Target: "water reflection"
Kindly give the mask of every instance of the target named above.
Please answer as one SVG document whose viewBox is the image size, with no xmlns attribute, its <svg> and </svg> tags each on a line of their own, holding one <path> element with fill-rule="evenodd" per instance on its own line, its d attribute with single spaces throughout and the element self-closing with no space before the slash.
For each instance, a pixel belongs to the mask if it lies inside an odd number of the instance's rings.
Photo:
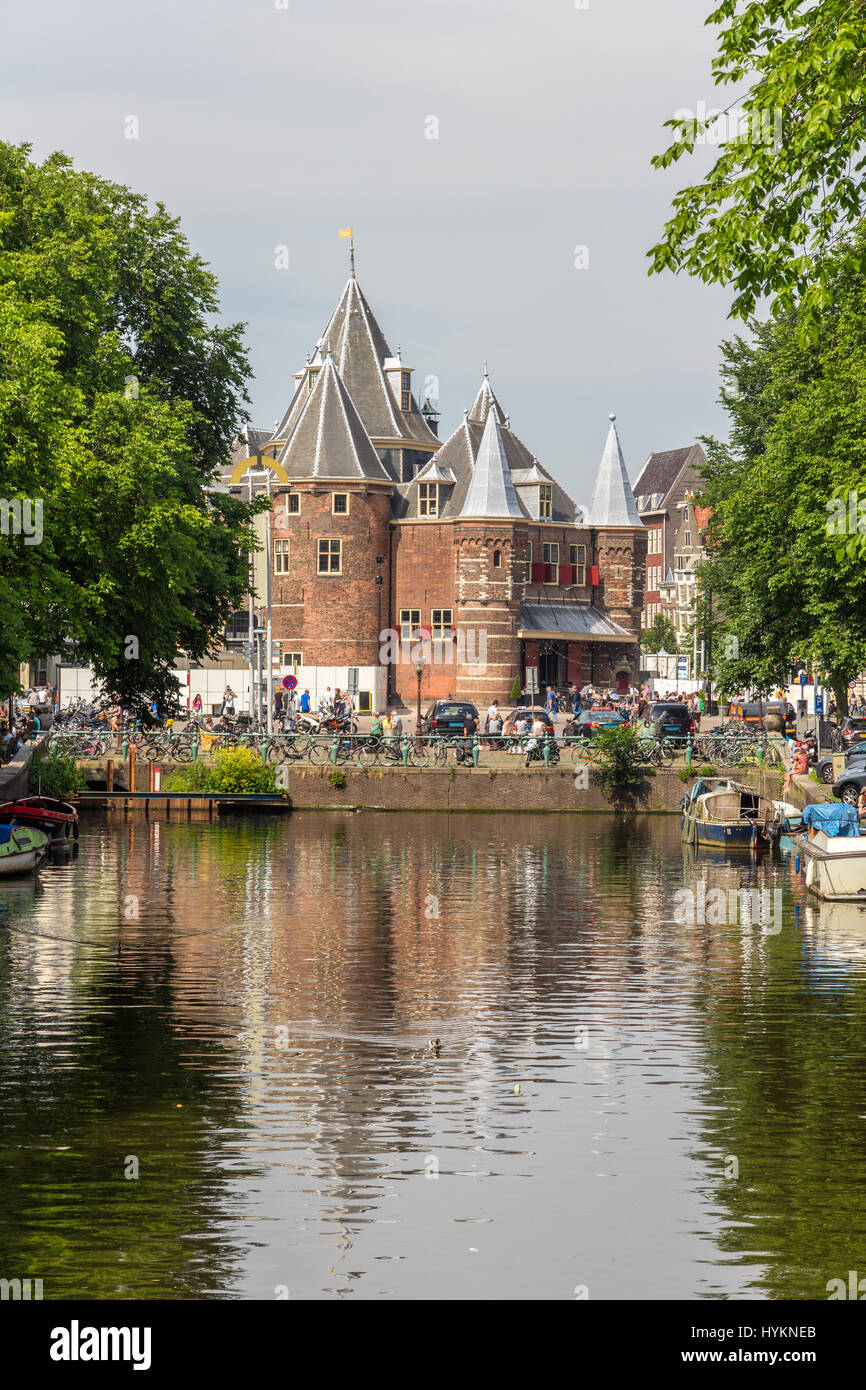
<svg viewBox="0 0 866 1390">
<path fill-rule="evenodd" d="M 204 825 L 137 821 L 89 824 L 77 864 L 46 869 L 39 895 L 28 885 L 0 889 L 0 1160 L 3 1170 L 0 1275 L 43 1277 L 46 1297 L 275 1297 L 540 1297 L 569 1298 L 581 1283 L 596 1297 L 824 1297 L 827 1280 L 866 1265 L 863 1236 L 866 914 L 806 902 L 790 859 L 759 862 L 683 849 L 675 818 L 311 815 Z M 782 891 L 780 929 L 740 912 L 683 922 L 677 892 Z"/>
</svg>

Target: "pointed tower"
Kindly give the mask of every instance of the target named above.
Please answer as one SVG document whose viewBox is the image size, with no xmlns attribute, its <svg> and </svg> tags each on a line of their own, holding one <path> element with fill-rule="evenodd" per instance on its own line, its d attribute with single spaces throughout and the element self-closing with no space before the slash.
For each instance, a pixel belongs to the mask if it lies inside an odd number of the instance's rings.
<svg viewBox="0 0 866 1390">
<path fill-rule="evenodd" d="M 380 632 L 388 620 L 379 595 L 389 593 L 391 500 L 395 485 L 383 465 L 338 370 L 334 355 L 326 347 L 289 437 L 275 460 L 284 482 L 273 498 L 272 519 L 274 550 L 271 590 L 274 634 L 286 650 L 297 654 L 306 684 L 345 686 L 354 677 L 378 707 L 384 699 L 386 670 L 380 665 Z"/>
<path fill-rule="evenodd" d="M 516 637 L 520 614 L 525 563 L 528 514 L 517 496 L 500 429 L 499 411 L 491 393 L 486 405 L 486 420 L 463 503 L 455 522 L 454 535 L 457 596 L 457 698 L 473 699 L 480 708 L 494 700 L 507 701 L 513 680 L 519 672 L 519 648 Z"/>
<path fill-rule="evenodd" d="M 598 573 L 598 583 L 594 591 L 594 603 L 622 628 L 639 635 L 643 608 L 647 542 L 645 528 L 638 513 L 623 456 L 615 423 L 615 414 L 610 414 L 610 425 L 600 465 L 587 523 L 591 530 L 594 560 Z M 628 659 L 629 675 L 636 680 L 639 657 L 632 654 Z M 625 655 L 610 652 L 612 664 L 618 657 L 624 663 Z"/>
<path fill-rule="evenodd" d="M 288 441 L 315 382 L 325 352 L 332 352 L 341 378 L 382 461 L 394 481 L 409 480 L 418 466 L 425 464 L 441 443 L 420 411 L 412 387 L 412 369 L 393 353 L 356 279 L 353 264 L 348 282 L 317 344 L 315 354 L 295 376 L 296 390 L 274 433 L 273 442 L 281 448 Z"/>
</svg>

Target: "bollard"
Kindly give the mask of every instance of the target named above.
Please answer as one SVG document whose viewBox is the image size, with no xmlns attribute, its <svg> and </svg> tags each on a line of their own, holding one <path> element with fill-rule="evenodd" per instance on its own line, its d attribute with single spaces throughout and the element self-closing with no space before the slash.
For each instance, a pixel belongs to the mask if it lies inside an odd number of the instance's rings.
<svg viewBox="0 0 866 1390">
<path fill-rule="evenodd" d="M 197 733 L 194 733 L 193 739 L 192 758 L 193 762 L 197 762 L 199 751 L 199 743 Z"/>
<path fill-rule="evenodd" d="M 549 738 L 545 738 L 544 742 L 543 751 L 544 762 L 546 767 L 549 767 L 550 745 Z"/>
<path fill-rule="evenodd" d="M 336 736 L 332 745 L 331 754 L 331 760 L 335 766 L 337 762 L 337 758 L 338 742 Z"/>
<path fill-rule="evenodd" d="M 692 760 L 692 749 L 691 734 L 688 733 L 685 755 L 686 768 L 691 768 Z"/>
<path fill-rule="evenodd" d="M 477 768 L 480 754 L 480 743 L 476 734 L 473 743 L 472 755 L 473 759 L 473 766 Z"/>
<path fill-rule="evenodd" d="M 262 742 L 261 749 L 261 755 L 263 763 L 267 763 L 267 758 L 268 742 L 267 735 L 265 735 Z"/>
<path fill-rule="evenodd" d="M 122 760 L 125 762 L 127 759 L 129 748 L 128 740 L 125 736 L 122 742 L 121 755 L 122 753 Z"/>
<path fill-rule="evenodd" d="M 401 752 L 402 760 L 404 767 L 408 765 L 409 743 L 408 735 L 403 737 Z"/>
</svg>

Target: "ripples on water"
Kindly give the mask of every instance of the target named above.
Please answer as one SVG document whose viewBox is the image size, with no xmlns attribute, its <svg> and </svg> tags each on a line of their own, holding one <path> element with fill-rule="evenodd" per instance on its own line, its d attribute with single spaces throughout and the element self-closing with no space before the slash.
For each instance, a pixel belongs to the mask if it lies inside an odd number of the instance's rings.
<svg viewBox="0 0 866 1390">
<path fill-rule="evenodd" d="M 863 1202 L 866 1173 L 866 911 L 805 900 L 789 858 L 759 864 L 682 849 L 677 818 L 644 817 L 626 824 L 586 816 L 305 815 L 210 824 L 87 821 L 77 864 L 43 869 L 40 893 L 29 883 L 0 886 L 0 1277 L 42 1277 L 47 1297 L 250 1297 L 571 1298 L 584 1285 L 592 1298 L 826 1297 L 826 1281 L 866 1267 Z M 782 889 L 782 931 L 766 935 L 759 923 L 679 924 L 675 892 L 703 878 L 708 887 Z"/>
</svg>

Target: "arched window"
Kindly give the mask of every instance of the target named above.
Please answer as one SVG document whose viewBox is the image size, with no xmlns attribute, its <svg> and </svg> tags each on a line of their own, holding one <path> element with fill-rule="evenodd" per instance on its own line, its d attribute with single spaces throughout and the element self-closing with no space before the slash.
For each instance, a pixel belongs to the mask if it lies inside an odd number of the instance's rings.
<svg viewBox="0 0 866 1390">
<path fill-rule="evenodd" d="M 501 567 L 501 551 L 497 549 L 493 551 L 493 567 L 497 568 Z"/>
</svg>

